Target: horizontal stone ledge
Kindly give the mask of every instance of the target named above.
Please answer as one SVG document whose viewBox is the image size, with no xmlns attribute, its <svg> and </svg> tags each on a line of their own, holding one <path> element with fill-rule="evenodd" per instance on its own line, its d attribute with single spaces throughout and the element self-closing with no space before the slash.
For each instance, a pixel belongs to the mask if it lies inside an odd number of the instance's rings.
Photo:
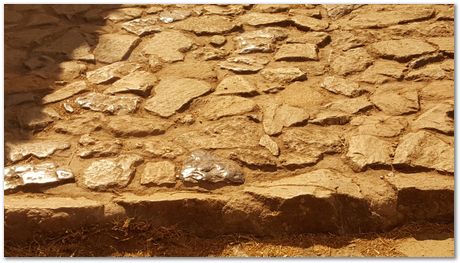
<svg viewBox="0 0 460 263">
<path fill-rule="evenodd" d="M 384 177 L 371 175 L 367 176 L 357 176 L 339 173 L 331 170 L 323 169 L 268 182 L 253 183 L 237 191 L 224 193 L 201 193 L 188 191 L 170 192 L 159 192 L 141 195 L 126 192 L 114 197 L 110 203 L 103 203 L 81 197 L 75 198 L 40 195 L 13 195 L 5 197 L 5 229 L 7 239 L 27 238 L 32 236 L 37 232 L 56 232 L 79 227 L 86 224 L 95 224 L 111 222 L 117 214 L 120 220 L 132 218 L 149 222 L 153 227 L 168 226 L 175 226 L 201 236 L 229 233 L 249 233 L 257 235 L 275 235 L 284 233 L 355 233 L 388 230 L 398 225 L 413 221 L 452 222 L 454 206 L 454 177 L 427 173 L 408 174 L 390 173 Z"/>
</svg>

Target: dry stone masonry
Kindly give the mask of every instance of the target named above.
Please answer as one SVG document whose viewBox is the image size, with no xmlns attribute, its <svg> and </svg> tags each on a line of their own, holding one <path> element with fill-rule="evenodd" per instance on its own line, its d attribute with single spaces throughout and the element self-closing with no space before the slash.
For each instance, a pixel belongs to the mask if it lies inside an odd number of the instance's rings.
<svg viewBox="0 0 460 263">
<path fill-rule="evenodd" d="M 359 232 L 383 230 L 414 220 L 453 221 L 454 151 L 454 5 L 151 5 L 7 5 L 5 5 L 5 167 L 4 171 L 6 236 L 21 228 L 48 230 L 51 218 L 64 228 L 110 220 L 115 216 L 148 219 L 158 225 L 177 225 L 199 233 L 246 232 L 260 234 L 314 232 Z M 56 211 L 68 214 L 64 217 L 53 217 Z"/>
</svg>

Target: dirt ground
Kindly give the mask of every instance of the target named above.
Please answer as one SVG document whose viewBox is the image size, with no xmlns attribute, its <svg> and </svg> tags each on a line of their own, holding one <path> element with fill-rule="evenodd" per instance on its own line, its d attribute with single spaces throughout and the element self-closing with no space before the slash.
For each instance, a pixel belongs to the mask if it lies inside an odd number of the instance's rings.
<svg viewBox="0 0 460 263">
<path fill-rule="evenodd" d="M 73 256 L 86 255 L 109 256 L 191 255 L 222 256 L 401 256 L 451 255 L 453 245 L 454 175 L 454 5 L 307 5 L 5 5 L 5 231 L 10 239 L 6 247 L 7 255 Z M 128 230 L 96 227 L 120 219 L 134 218 L 153 229 L 165 229 L 164 237 L 146 236 L 146 242 L 130 232 L 125 237 L 113 235 Z M 49 230 L 61 232 L 67 229 L 68 234 L 36 236 Z M 437 231 L 443 237 L 424 240 L 423 235 Z M 195 233 L 214 233 L 215 239 L 197 238 Z M 251 233 L 247 236 L 221 235 L 240 232 Z M 28 241 L 27 245 L 17 245 L 15 238 Z M 253 237 L 271 235 L 277 238 L 270 239 Z"/>
</svg>

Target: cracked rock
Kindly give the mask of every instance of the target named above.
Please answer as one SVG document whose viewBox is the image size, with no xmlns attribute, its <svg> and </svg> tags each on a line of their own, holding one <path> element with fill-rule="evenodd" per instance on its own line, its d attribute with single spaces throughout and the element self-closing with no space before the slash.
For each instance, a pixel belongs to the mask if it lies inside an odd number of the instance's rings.
<svg viewBox="0 0 460 263">
<path fill-rule="evenodd" d="M 94 51 L 95 56 L 98 61 L 106 63 L 112 63 L 120 61 L 124 59 L 134 48 L 138 44 L 140 40 L 139 38 L 131 35 L 115 34 L 106 34 L 100 36 L 98 43 Z"/>
<path fill-rule="evenodd" d="M 137 165 L 143 161 L 142 157 L 132 154 L 128 155 L 122 155 L 118 157 L 102 159 L 94 161 L 84 170 L 81 181 L 80 183 L 91 190 L 102 191 L 106 191 L 113 189 L 123 188 L 127 186 L 131 180 L 135 172 Z"/>
<path fill-rule="evenodd" d="M 441 104 L 437 104 L 423 113 L 413 122 L 412 127 L 415 129 L 431 129 L 439 131 L 448 134 L 454 134 L 454 106 L 449 103 L 443 103 Z"/>
<path fill-rule="evenodd" d="M 147 118 L 128 116 L 130 115 L 124 115 L 122 116 L 111 116 L 107 123 L 107 127 L 110 132 L 117 136 L 134 136 L 139 137 L 151 135 L 156 135 L 163 134 L 171 125 L 171 123 L 160 118 L 152 116 L 150 116 Z"/>
<path fill-rule="evenodd" d="M 310 17 L 303 15 L 296 15 L 291 18 L 291 20 L 295 25 L 301 29 L 307 30 L 318 31 L 322 31 L 326 30 L 329 26 L 329 22 L 323 20 Z"/>
<path fill-rule="evenodd" d="M 49 94 L 42 98 L 42 103 L 45 104 L 51 103 L 63 100 L 72 97 L 72 96 L 88 90 L 86 83 L 83 81 L 79 81 L 69 84 L 64 87 L 57 90 L 52 93 Z"/>
<path fill-rule="evenodd" d="M 7 150 L 6 151 L 7 156 L 10 161 L 15 162 L 26 159 L 31 156 L 38 158 L 44 158 L 48 157 L 54 153 L 58 151 L 66 150 L 70 148 L 70 143 L 54 141 L 49 140 L 50 141 L 21 142 L 17 142 L 11 143 L 7 142 L 6 145 Z"/>
<path fill-rule="evenodd" d="M 68 120 L 62 120 L 54 125 L 54 128 L 57 133 L 69 134 L 74 135 L 80 135 L 94 131 L 100 128 L 101 124 L 102 114 L 98 113 L 87 113 L 77 116 L 73 117 Z"/>
<path fill-rule="evenodd" d="M 374 84 L 380 84 L 391 81 L 399 80 L 403 78 L 406 67 L 402 64 L 394 61 L 378 60 L 372 65 L 364 71 L 361 75 L 359 79 L 360 81 L 369 83 Z"/>
<path fill-rule="evenodd" d="M 280 68 L 267 68 L 261 71 L 261 75 L 267 80 L 273 82 L 278 82 L 284 84 L 295 81 L 300 80 L 305 80 L 307 76 L 305 72 L 304 72 L 298 68 L 294 67 L 284 67 Z"/>
<path fill-rule="evenodd" d="M 382 28 L 387 27 L 393 25 L 402 24 L 429 18 L 433 16 L 434 12 L 433 8 L 418 8 L 415 6 L 410 6 L 410 8 L 405 7 L 402 5 L 395 10 L 381 11 L 380 10 L 377 16 L 369 12 L 363 12 L 357 15 L 351 19 L 348 23 L 348 25 L 358 28 Z"/>
<path fill-rule="evenodd" d="M 176 184 L 175 166 L 172 162 L 168 161 L 161 161 L 159 162 L 150 162 L 146 163 L 143 171 L 141 177 L 141 185 L 167 185 L 171 186 Z"/>
<path fill-rule="evenodd" d="M 156 95 L 146 100 L 144 108 L 149 111 L 159 115 L 162 117 L 168 117 L 174 114 L 186 104 L 192 100 L 209 92 L 211 88 L 208 83 L 190 78 L 170 78 L 166 79 L 163 79 L 155 88 Z"/>
<path fill-rule="evenodd" d="M 143 40 L 145 43 L 142 52 L 147 55 L 153 55 L 157 56 L 163 60 L 167 62 L 171 62 L 182 61 L 184 58 L 184 53 L 190 50 L 194 43 L 192 39 L 181 33 L 176 31 L 164 31 L 156 34 L 151 38 Z"/>
<path fill-rule="evenodd" d="M 131 73 L 135 71 L 140 68 L 142 68 L 140 64 L 132 62 L 127 62 L 121 61 L 123 62 L 118 62 L 105 66 L 99 68 L 93 71 L 87 72 L 86 77 L 87 75 L 87 79 L 90 83 L 99 84 L 104 84 L 113 81 Z"/>
<path fill-rule="evenodd" d="M 259 141 L 259 145 L 260 145 L 268 149 L 272 155 L 277 156 L 280 154 L 280 150 L 279 147 L 276 142 L 267 135 L 266 134 L 262 136 Z"/>
<path fill-rule="evenodd" d="M 247 32 L 245 32 L 234 38 L 238 45 L 238 53 L 242 54 L 260 52 L 274 52 L 276 40 L 277 41 L 285 39 L 287 35 L 286 31 L 280 28 L 270 27 L 259 30 Z"/>
<path fill-rule="evenodd" d="M 108 95 L 92 92 L 84 96 L 78 97 L 75 101 L 80 107 L 94 111 L 107 113 L 112 114 L 126 114 L 135 112 L 140 102 L 140 98 L 133 96 L 126 95 L 124 96 L 112 95 Z"/>
<path fill-rule="evenodd" d="M 417 112 L 419 109 L 419 103 L 418 94 L 416 90 L 412 89 L 407 89 L 407 87 L 401 88 L 398 86 L 391 88 L 379 88 L 370 98 L 372 102 L 381 110 L 385 113 L 389 115 L 400 115 L 404 114 Z"/>
<path fill-rule="evenodd" d="M 157 81 L 157 79 L 152 73 L 145 71 L 136 71 L 127 75 L 114 83 L 108 88 L 104 90 L 103 94 L 127 93 L 133 93 L 142 95 L 146 95 Z"/>
<path fill-rule="evenodd" d="M 68 30 L 65 34 L 51 42 L 34 50 L 41 53 L 53 55 L 60 55 L 64 54 L 68 59 L 75 60 L 94 61 L 94 56 L 91 52 L 91 48 L 85 38 L 81 33 L 76 30 Z M 75 43 L 79 43 L 77 47 Z M 46 33 L 50 30 L 45 30 Z"/>
<path fill-rule="evenodd" d="M 298 124 L 302 123 L 309 119 L 309 115 L 306 111 L 301 108 L 291 106 L 286 104 L 280 105 L 273 103 L 271 103 L 264 108 L 263 122 L 263 126 L 266 134 L 271 135 L 276 135 L 281 133 L 283 127 L 289 127 Z"/>
<path fill-rule="evenodd" d="M 244 76 L 234 75 L 236 76 L 233 76 L 227 77 L 220 82 L 216 88 L 216 89 L 213 94 L 218 95 L 248 95 L 257 92 L 256 87 L 249 82 Z"/>
<path fill-rule="evenodd" d="M 349 143 L 349 147 L 346 156 L 351 162 L 351 167 L 356 171 L 363 171 L 366 167 L 374 165 L 391 165 L 391 157 L 393 154 L 393 149 L 392 144 L 388 142 L 377 137 L 369 135 L 355 135 L 350 138 Z"/>
<path fill-rule="evenodd" d="M 174 24 L 175 28 L 181 29 L 182 30 L 191 31 L 199 35 L 208 34 L 220 34 L 227 33 L 235 29 L 239 25 L 235 23 L 230 19 L 225 17 L 219 16 L 203 16 L 199 17 L 192 17 L 183 21 L 177 22 L 179 23 Z"/>
<path fill-rule="evenodd" d="M 261 58 L 256 58 L 244 56 L 241 56 L 237 57 L 233 57 L 229 58 L 225 61 L 219 64 L 220 67 L 224 69 L 230 70 L 237 73 L 254 73 L 259 71 L 264 68 L 265 65 L 269 62 L 267 59 Z"/>
<path fill-rule="evenodd" d="M 178 145 L 178 144 L 162 139 L 149 139 L 148 141 L 144 142 L 144 150 L 148 153 L 154 157 L 159 157 L 164 158 L 173 159 L 176 157 L 185 153 L 185 149 Z"/>
<path fill-rule="evenodd" d="M 162 11 L 159 15 L 159 20 L 163 22 L 164 23 L 170 23 L 178 21 L 183 20 L 191 16 L 191 12 L 187 10 L 183 10 L 177 9 L 178 10 L 174 10 L 168 11 L 169 10 Z"/>
<path fill-rule="evenodd" d="M 81 137 L 78 144 L 82 145 L 81 149 L 79 150 L 78 155 L 82 158 L 94 158 L 114 156 L 118 155 L 121 151 L 123 144 L 120 140 L 101 141 L 92 138 L 87 134 Z"/>
<path fill-rule="evenodd" d="M 253 100 L 245 98 L 234 96 L 218 96 L 212 97 L 206 100 L 206 105 L 200 111 L 200 115 L 209 120 L 216 120 L 228 116 L 241 115 L 252 111 L 256 109 L 256 104 Z"/>
<path fill-rule="evenodd" d="M 365 92 L 366 92 L 366 90 L 360 87 L 361 86 L 357 83 L 340 77 L 330 76 L 325 78 L 321 84 L 321 87 L 326 89 L 331 92 L 338 94 L 341 94 L 350 97 L 355 97 L 359 96 Z"/>
<path fill-rule="evenodd" d="M 373 63 L 373 59 L 367 52 L 364 48 L 356 48 L 344 52 L 343 54 L 338 56 L 331 64 L 331 68 L 338 74 L 344 76 L 354 73 L 363 71 L 367 68 Z"/>
<path fill-rule="evenodd" d="M 374 52 L 379 56 L 383 58 L 389 59 L 393 59 L 398 61 L 403 62 L 407 61 L 415 57 L 431 53 L 436 51 L 435 47 L 422 40 L 416 39 L 409 39 L 405 39 L 397 40 L 387 40 L 378 42 L 370 45 L 370 51 Z"/>
<path fill-rule="evenodd" d="M 283 44 L 278 50 L 274 57 L 278 61 L 294 61 L 315 60 L 319 60 L 318 55 L 318 51 L 316 45 L 307 43 L 305 44 Z"/>
<path fill-rule="evenodd" d="M 259 167 L 276 166 L 276 158 L 274 158 L 271 154 L 264 150 L 254 150 L 244 149 L 240 149 L 234 151 L 230 153 L 230 158 L 246 165 Z"/>
<path fill-rule="evenodd" d="M 283 14 L 258 13 L 249 13 L 240 17 L 241 22 L 252 26 L 263 26 L 275 24 L 284 23 L 289 21 L 289 17 Z"/>
<path fill-rule="evenodd" d="M 358 134 L 378 136 L 379 137 L 394 137 L 400 135 L 405 128 L 406 128 L 408 124 L 407 120 L 403 117 L 383 116 L 360 116 L 353 119 L 350 124 L 354 126 L 358 126 Z"/>
<path fill-rule="evenodd" d="M 161 26 L 157 25 L 158 19 L 159 18 L 155 17 L 151 16 L 151 17 L 140 18 L 129 21 L 122 24 L 122 28 L 127 31 L 131 33 L 135 34 L 140 37 L 143 36 L 153 33 L 161 32 L 162 30 Z"/>
</svg>

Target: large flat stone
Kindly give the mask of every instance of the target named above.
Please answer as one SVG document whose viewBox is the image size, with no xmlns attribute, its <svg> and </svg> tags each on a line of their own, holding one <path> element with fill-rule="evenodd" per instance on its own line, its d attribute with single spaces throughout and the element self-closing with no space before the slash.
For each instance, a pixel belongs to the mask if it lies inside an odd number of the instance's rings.
<svg viewBox="0 0 460 263">
<path fill-rule="evenodd" d="M 283 14 L 277 14 L 257 13 L 249 13 L 240 17 L 240 21 L 245 24 L 253 26 L 263 26 L 277 24 L 284 23 L 289 21 L 289 17 Z"/>
<path fill-rule="evenodd" d="M 310 118 L 309 114 L 303 109 L 298 107 L 291 106 L 286 104 L 278 105 L 280 104 L 270 103 L 264 107 L 263 122 L 263 126 L 266 134 L 271 135 L 276 135 L 281 133 L 284 127 L 288 127 L 305 122 Z"/>
<path fill-rule="evenodd" d="M 377 107 L 385 113 L 389 115 L 400 115 L 404 114 L 417 112 L 420 108 L 419 103 L 418 94 L 415 89 L 408 88 L 403 85 L 396 85 L 393 87 L 381 88 L 377 89 L 370 99 Z"/>
<path fill-rule="evenodd" d="M 228 18 L 220 16 L 202 16 L 200 17 L 192 17 L 174 24 L 174 27 L 182 30 L 191 31 L 199 35 L 206 34 L 220 34 L 227 33 L 239 26 L 232 20 Z"/>
<path fill-rule="evenodd" d="M 120 62 L 116 62 L 106 66 L 104 66 L 86 73 L 87 79 L 90 83 L 99 84 L 105 84 L 113 81 L 129 74 L 142 67 L 140 64 L 133 62 L 128 62 L 122 61 Z"/>
<path fill-rule="evenodd" d="M 334 71 L 336 73 L 343 76 L 363 71 L 367 68 L 373 63 L 373 59 L 367 52 L 364 48 L 356 48 L 347 51 L 340 55 L 336 57 L 332 63 L 331 62 L 331 67 Z"/>
<path fill-rule="evenodd" d="M 148 55 L 153 55 L 157 56 L 163 60 L 169 62 L 182 61 L 184 58 L 184 53 L 191 49 L 194 42 L 191 38 L 179 32 L 175 31 L 164 31 L 156 34 L 151 38 L 143 40 L 143 48 L 142 52 Z"/>
<path fill-rule="evenodd" d="M 146 71 L 135 71 L 123 77 L 119 80 L 114 83 L 108 88 L 104 90 L 104 94 L 127 93 L 133 93 L 142 95 L 146 95 L 157 81 L 157 79 L 154 74 Z"/>
<path fill-rule="evenodd" d="M 254 73 L 259 71 L 264 68 L 264 67 L 269 61 L 268 59 L 262 58 L 257 58 L 245 56 L 239 56 L 237 57 L 233 57 L 229 58 L 225 61 L 219 64 L 220 68 L 226 69 L 237 73 Z"/>
<path fill-rule="evenodd" d="M 6 155 L 10 161 L 15 162 L 22 160 L 31 156 L 38 158 L 44 158 L 48 157 L 54 153 L 60 151 L 68 149 L 71 145 L 67 142 L 48 140 L 43 141 L 38 141 L 26 142 L 28 141 L 8 142 L 6 144 Z"/>
<path fill-rule="evenodd" d="M 87 109 L 98 112 L 102 112 L 112 114 L 127 114 L 135 112 L 140 102 L 140 98 L 136 96 L 124 95 L 107 95 L 99 93 L 92 92 L 86 95 L 76 98 L 75 102 L 82 108 Z"/>
<path fill-rule="evenodd" d="M 407 61 L 415 57 L 431 53 L 437 50 L 435 47 L 422 40 L 416 39 L 405 38 L 400 40 L 386 40 L 375 43 L 369 46 L 370 51 L 375 53 L 380 57 L 388 59 L 392 59 L 403 62 Z"/>
<path fill-rule="evenodd" d="M 413 6 L 406 6 L 402 5 L 397 7 L 393 10 L 389 10 L 379 11 L 377 16 L 372 12 L 362 10 L 359 14 L 352 18 L 347 24 L 352 27 L 359 28 L 382 28 L 394 25 L 412 22 L 431 18 L 435 14 L 433 8 L 420 6 L 421 7 Z"/>
<path fill-rule="evenodd" d="M 407 121 L 404 117 L 382 116 L 360 116 L 352 119 L 350 124 L 354 126 L 358 126 L 358 134 L 369 135 L 380 137 L 394 137 L 400 135 L 403 131 L 408 125 Z"/>
<path fill-rule="evenodd" d="M 234 38 L 238 46 L 238 53 L 242 54 L 260 52 L 267 53 L 275 51 L 275 45 L 277 41 L 282 40 L 287 37 L 287 32 L 281 28 L 270 27 L 259 30 L 245 32 Z"/>
<path fill-rule="evenodd" d="M 153 33 L 161 32 L 162 31 L 162 27 L 158 24 L 158 18 L 154 16 L 150 16 L 150 17 L 139 18 L 123 23 L 122 26 L 123 29 L 140 37 L 143 36 Z"/>
<path fill-rule="evenodd" d="M 106 124 L 109 131 L 116 136 L 135 136 L 139 137 L 151 135 L 156 135 L 163 134 L 171 125 L 171 123 L 162 119 L 158 117 L 152 116 L 148 116 L 147 118 L 130 116 L 124 115 L 126 116 L 111 116 Z"/>
<path fill-rule="evenodd" d="M 412 127 L 415 129 L 430 129 L 439 131 L 448 134 L 454 134 L 454 105 L 450 103 L 441 103 L 435 105 L 423 113 L 413 122 Z"/>
<path fill-rule="evenodd" d="M 350 160 L 352 168 L 357 171 L 363 171 L 366 167 L 374 165 L 391 165 L 391 157 L 393 154 L 393 148 L 391 143 L 377 137 L 369 135 L 355 135 L 350 138 L 349 143 L 349 147 L 346 156 Z"/>
<path fill-rule="evenodd" d="M 254 93 L 257 91 L 255 86 L 248 81 L 244 76 L 234 75 L 236 76 L 231 76 L 224 79 L 217 85 L 216 89 L 213 93 L 213 94 L 218 95 L 230 95 L 235 94 L 242 95 L 246 95 Z"/>
<path fill-rule="evenodd" d="M 120 61 L 126 58 L 129 54 L 139 42 L 140 40 L 139 38 L 131 35 L 115 34 L 107 34 L 99 36 L 98 44 L 95 49 L 94 53 L 96 60 L 106 63 L 112 63 Z"/>
<path fill-rule="evenodd" d="M 317 48 L 315 44 L 306 43 L 304 44 L 285 44 L 281 45 L 277 52 L 274 56 L 275 60 L 282 61 L 296 61 L 315 60 L 319 60 Z"/>
<path fill-rule="evenodd" d="M 348 80 L 344 78 L 334 76 L 330 76 L 325 78 L 321 84 L 321 87 L 326 89 L 331 92 L 338 94 L 341 94 L 350 97 L 356 97 L 364 93 L 365 89 L 361 88 L 359 84 L 350 80 Z"/>
<path fill-rule="evenodd" d="M 49 94 L 42 98 L 42 103 L 45 104 L 51 103 L 63 100 L 72 97 L 72 96 L 87 90 L 88 89 L 86 83 L 83 81 L 78 81 L 73 83 L 69 84 L 64 87 L 57 90 L 50 94 Z"/>
<path fill-rule="evenodd" d="M 211 97 L 205 100 L 205 106 L 199 110 L 200 115 L 209 120 L 216 120 L 227 116 L 242 115 L 249 112 L 253 111 L 256 107 L 256 103 L 251 99 L 243 98 L 235 96 L 214 96 L 216 97 Z"/>
<path fill-rule="evenodd" d="M 175 166 L 172 162 L 168 161 L 162 161 L 158 162 L 150 162 L 146 163 L 141 177 L 141 185 L 174 185 L 176 182 L 176 175 Z"/>
</svg>

